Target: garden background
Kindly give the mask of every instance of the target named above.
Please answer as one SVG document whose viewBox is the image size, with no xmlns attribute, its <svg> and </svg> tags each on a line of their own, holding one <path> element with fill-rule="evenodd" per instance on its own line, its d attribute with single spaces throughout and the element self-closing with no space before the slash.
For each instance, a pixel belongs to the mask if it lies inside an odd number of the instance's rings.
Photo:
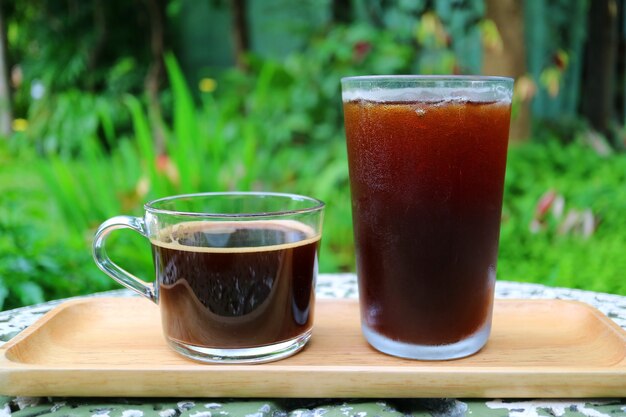
<svg viewBox="0 0 626 417">
<path fill-rule="evenodd" d="M 505 190 L 498 278 L 626 294 L 626 91 L 625 62 L 626 25 L 624 0 L 452 0 L 448 1 L 326 0 L 289 1 L 285 0 L 110 0 L 0 1 L 0 273 L 0 307 L 5 309 L 47 300 L 120 287 L 94 267 L 90 250 L 93 233 L 101 222 L 116 214 L 141 215 L 143 202 L 170 194 L 227 190 L 270 190 L 309 194 L 328 202 L 320 264 L 321 272 L 354 271 L 354 260 L 347 165 L 342 120 L 339 78 L 362 74 L 494 74 L 516 76 L 514 114 Z M 131 231 L 120 231 L 112 237 L 110 256 L 132 272 L 149 280 L 152 262 L 148 243 Z"/>
</svg>

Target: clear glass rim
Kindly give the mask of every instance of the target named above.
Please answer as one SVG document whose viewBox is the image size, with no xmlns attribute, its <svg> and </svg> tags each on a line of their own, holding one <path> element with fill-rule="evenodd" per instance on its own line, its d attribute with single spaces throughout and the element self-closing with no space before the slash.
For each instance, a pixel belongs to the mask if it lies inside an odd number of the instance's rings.
<svg viewBox="0 0 626 417">
<path fill-rule="evenodd" d="M 284 216 L 308 213 L 319 211 L 325 207 L 325 203 L 318 199 L 312 197 L 291 193 L 269 192 L 243 192 L 235 191 L 233 192 L 210 192 L 185 194 L 170 196 L 152 200 L 144 204 L 145 211 L 149 213 L 156 214 L 179 216 L 220 218 L 228 219 L 243 218 L 252 218 L 274 216 Z M 305 207 L 296 209 L 241 213 L 207 212 L 197 212 L 173 210 L 163 208 L 155 207 L 156 205 L 177 200 L 201 198 L 209 198 L 211 197 L 236 197 L 259 198 L 278 198 L 290 201 L 295 201 L 308 202 L 312 205 Z"/>
<path fill-rule="evenodd" d="M 413 81 L 417 82 L 422 81 L 434 82 L 438 81 L 449 82 L 459 81 L 468 82 L 514 82 L 514 78 L 503 76 L 477 75 L 406 75 L 365 75 L 344 77 L 340 79 L 342 83 L 351 82 L 373 82 L 396 81 Z"/>
</svg>

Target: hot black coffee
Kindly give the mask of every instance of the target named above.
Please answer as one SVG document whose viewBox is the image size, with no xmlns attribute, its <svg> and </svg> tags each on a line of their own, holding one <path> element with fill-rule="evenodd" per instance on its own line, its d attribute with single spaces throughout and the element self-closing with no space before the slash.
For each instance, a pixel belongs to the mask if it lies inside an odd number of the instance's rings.
<svg viewBox="0 0 626 417">
<path fill-rule="evenodd" d="M 163 328 L 167 337 L 185 344 L 215 348 L 248 348 L 273 344 L 293 339 L 311 329 L 319 238 L 310 227 L 295 221 L 201 222 L 182 223 L 163 230 L 152 243 L 158 286 L 158 296 L 161 307 Z"/>
</svg>

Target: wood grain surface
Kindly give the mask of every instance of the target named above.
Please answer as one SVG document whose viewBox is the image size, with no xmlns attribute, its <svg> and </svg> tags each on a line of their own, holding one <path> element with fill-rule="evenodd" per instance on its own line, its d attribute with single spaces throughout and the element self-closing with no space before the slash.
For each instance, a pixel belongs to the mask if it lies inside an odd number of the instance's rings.
<svg viewBox="0 0 626 417">
<path fill-rule="evenodd" d="M 626 333 L 600 312 L 584 303 L 558 300 L 496 300 L 493 328 L 488 344 L 478 354 L 459 360 L 430 362 L 401 359 L 381 354 L 369 346 L 360 333 L 358 305 L 355 300 L 325 299 L 316 301 L 314 336 L 302 352 L 281 361 L 259 365 L 201 364 L 183 358 L 168 348 L 162 335 L 158 307 L 147 300 L 136 298 L 94 298 L 67 302 L 54 309 L 0 349 L 0 393 L 7 395 L 58 396 L 225 397 L 474 397 L 626 397 Z"/>
</svg>

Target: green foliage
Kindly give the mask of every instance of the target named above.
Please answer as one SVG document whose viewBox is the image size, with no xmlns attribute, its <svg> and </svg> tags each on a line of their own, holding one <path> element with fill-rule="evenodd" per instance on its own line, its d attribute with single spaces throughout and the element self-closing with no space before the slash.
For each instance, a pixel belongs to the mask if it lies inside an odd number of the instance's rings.
<svg viewBox="0 0 626 417">
<path fill-rule="evenodd" d="M 84 92 L 73 88 L 54 94 L 45 96 L 39 100 L 34 100 L 29 107 L 28 128 L 22 135 L 24 140 L 29 142 L 40 154 L 74 156 L 79 153 L 86 137 L 102 137 L 106 142 L 108 146 L 114 146 L 116 141 L 116 126 L 125 128 L 129 125 L 127 110 L 123 107 L 121 96 Z"/>
<path fill-rule="evenodd" d="M 144 80 L 151 57 L 145 45 L 149 43 L 149 20 L 145 18 L 145 6 L 140 2 L 53 2 L 18 1 L 2 3 L 7 23 L 8 62 L 12 68 L 12 90 L 13 111 L 16 117 L 27 118 L 30 126 L 22 137 L 43 154 L 58 153 L 77 154 L 85 136 L 103 135 L 113 146 L 116 136 L 113 126 L 125 131 L 130 127 L 127 112 L 122 103 L 121 95 L 129 93 L 138 94 L 143 91 Z"/>
<path fill-rule="evenodd" d="M 626 219 L 623 215 L 626 211 L 626 154 L 615 154 L 603 157 L 599 155 L 579 139 L 569 144 L 564 144 L 553 138 L 545 142 L 536 142 L 514 147 L 510 150 L 507 171 L 500 250 L 499 279 L 538 282 L 550 285 L 626 294 L 624 239 L 626 232 Z M 537 209 L 540 199 L 551 191 L 557 200 L 547 205 L 545 214 L 539 214 Z M 582 221 L 585 211 L 592 226 L 585 232 Z"/>
<path fill-rule="evenodd" d="M 5 145 L 3 142 L 0 149 L 0 163 L 3 168 L 0 173 L 0 308 L 7 309 L 63 297 L 108 289 L 112 288 L 111 281 L 94 268 L 86 247 L 88 239 L 84 230 L 78 231 L 67 230 L 71 223 L 57 216 L 55 204 L 50 201 L 46 191 L 36 174 L 29 168 L 34 164 L 43 163 L 38 159 L 30 159 L 23 155 L 20 161 L 11 163 L 7 160 Z"/>
<path fill-rule="evenodd" d="M 20 84 L 27 92 L 34 81 L 41 81 L 48 91 L 57 92 L 72 88 L 90 91 L 106 91 L 117 92 L 128 91 L 129 86 L 140 92 L 149 51 L 144 47 L 149 41 L 149 22 L 145 17 L 144 5 L 133 2 L 52 2 L 22 1 L 2 4 L 7 18 L 7 39 L 12 62 L 20 64 L 23 79 Z"/>
<path fill-rule="evenodd" d="M 216 76 L 204 92 L 191 90 L 173 54 L 165 57 L 169 87 L 161 96 L 166 120 L 155 120 L 144 100 L 122 84 L 137 64 L 131 59 L 119 59 L 105 78 L 121 87 L 99 95 L 87 89 L 66 88 L 31 105 L 28 131 L 15 135 L 0 147 L 0 307 L 8 308 L 39 301 L 119 287 L 94 266 L 90 251 L 92 234 L 102 221 L 117 214 L 141 215 L 143 202 L 161 196 L 191 192 L 234 190 L 266 190 L 292 192 L 315 196 L 327 202 L 320 268 L 322 272 L 350 271 L 355 268 L 346 151 L 344 142 L 339 79 L 344 76 L 371 73 L 444 72 L 459 64 L 455 43 L 449 45 L 445 29 L 454 23 L 455 13 L 428 14 L 415 5 L 420 22 L 398 33 L 365 24 L 329 28 L 311 39 L 307 49 L 278 62 L 250 55 L 248 72 L 230 70 Z M 626 180 L 626 155 L 614 153 L 601 158 L 580 137 L 566 144 L 553 138 L 511 148 L 503 216 L 499 271 L 500 279 L 533 281 L 626 294 L 622 272 L 625 266 L 624 249 L 626 193 L 621 191 Z M 112 258 L 135 274 L 149 280 L 151 268 L 149 244 L 132 231 L 114 233 L 109 249 Z M 595 220 L 593 234 L 583 234 L 578 227 L 562 226 L 571 211 L 590 212 Z M 564 198 L 564 209 L 537 215 L 538 200 L 550 189 Z M 401 16 L 387 16 L 390 22 Z"/>
<path fill-rule="evenodd" d="M 535 81 L 538 89 L 532 104 L 532 112 L 536 119 L 557 120 L 565 116 L 574 117 L 580 105 L 581 82 L 583 75 L 583 49 L 587 35 L 587 23 L 590 1 L 577 1 L 557 0 L 553 1 L 539 0 L 528 0 L 524 5 L 526 28 L 524 32 L 526 44 L 531 46 L 527 51 L 528 72 Z"/>
</svg>

